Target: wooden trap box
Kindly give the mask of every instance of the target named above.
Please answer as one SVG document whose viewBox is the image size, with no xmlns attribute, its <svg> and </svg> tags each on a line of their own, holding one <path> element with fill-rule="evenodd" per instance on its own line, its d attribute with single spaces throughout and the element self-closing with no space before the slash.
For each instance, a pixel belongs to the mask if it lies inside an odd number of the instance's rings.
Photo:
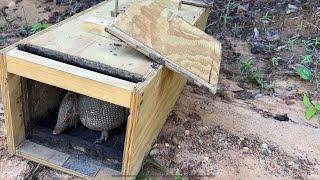
<svg viewBox="0 0 320 180">
<path fill-rule="evenodd" d="M 144 159 L 150 150 L 186 82 L 186 78 L 160 65 L 155 64 L 145 56 L 116 38 L 105 32 L 101 32 L 93 28 L 83 27 L 83 21 L 90 16 L 109 20 L 113 19 L 110 14 L 114 7 L 114 2 L 107 1 L 51 27 L 1 51 L 1 87 L 5 113 L 5 120 L 9 152 L 14 154 L 64 172 L 89 179 L 130 178 L 138 174 Z M 127 123 L 111 132 L 107 142 L 101 145 L 93 144 L 93 139 L 100 134 L 82 127 L 74 128 L 56 136 L 52 136 L 52 129 L 56 121 L 58 108 L 64 95 L 67 91 L 71 91 L 116 104 L 128 108 L 130 112 Z M 190 23 L 204 30 L 208 16 L 208 9 L 183 4 L 178 13 Z M 125 8 L 131 1 L 123 0 L 119 6 Z"/>
</svg>

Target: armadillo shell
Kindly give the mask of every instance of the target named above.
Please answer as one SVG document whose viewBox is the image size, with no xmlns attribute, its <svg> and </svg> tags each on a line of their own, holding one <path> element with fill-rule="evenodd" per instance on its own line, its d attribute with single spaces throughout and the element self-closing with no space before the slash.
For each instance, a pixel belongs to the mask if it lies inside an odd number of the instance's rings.
<svg viewBox="0 0 320 180">
<path fill-rule="evenodd" d="M 106 102 L 86 96 L 82 95 L 79 95 L 78 102 L 78 108 L 80 116 L 80 120 L 82 124 L 88 128 L 93 130 L 100 131 L 110 130 L 115 128 L 121 125 L 125 120 L 125 108 L 108 102 Z"/>
</svg>

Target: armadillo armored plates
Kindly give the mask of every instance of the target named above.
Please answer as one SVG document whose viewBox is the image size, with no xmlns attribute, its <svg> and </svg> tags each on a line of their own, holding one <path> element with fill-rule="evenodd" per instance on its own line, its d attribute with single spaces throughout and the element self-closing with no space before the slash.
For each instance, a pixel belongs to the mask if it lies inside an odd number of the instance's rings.
<svg viewBox="0 0 320 180">
<path fill-rule="evenodd" d="M 5 113 L 5 121 L 9 151 L 11 153 L 55 169 L 87 179 L 109 179 L 110 177 L 122 179 L 132 179 L 138 174 L 144 159 L 150 150 L 187 80 L 184 76 L 152 61 L 144 55 L 112 35 L 106 32 L 90 26 L 83 26 L 84 21 L 89 17 L 93 17 L 111 21 L 115 19 L 109 14 L 114 8 L 114 2 L 106 1 L 96 6 L 21 41 L 1 51 L 0 62 L 1 68 L 1 87 Z M 94 144 L 93 141 L 100 136 L 99 132 L 92 131 L 80 125 L 56 136 L 52 134 L 57 118 L 57 112 L 64 96 L 69 91 L 80 94 L 114 104 L 128 109 L 130 114 L 126 122 L 118 128 L 111 131 L 107 141 L 101 144 Z M 208 15 L 208 9 L 182 4 L 179 13 L 183 19 L 204 31 Z M 118 7 L 128 7 L 130 0 L 121 0 Z"/>
</svg>

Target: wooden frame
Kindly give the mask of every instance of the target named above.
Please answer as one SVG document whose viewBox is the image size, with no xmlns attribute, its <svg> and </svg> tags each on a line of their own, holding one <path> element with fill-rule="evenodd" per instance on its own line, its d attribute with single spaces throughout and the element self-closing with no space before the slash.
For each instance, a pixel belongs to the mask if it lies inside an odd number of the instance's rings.
<svg viewBox="0 0 320 180">
<path fill-rule="evenodd" d="M 137 175 L 142 165 L 144 159 L 150 150 L 160 131 L 175 103 L 186 82 L 186 78 L 160 65 L 150 66 L 148 70 L 143 73 L 146 80 L 138 83 L 134 83 L 109 76 L 60 62 L 47 58 L 25 52 L 17 49 L 17 44 L 27 43 L 32 41 L 41 35 L 52 32 L 53 30 L 78 18 L 84 16 L 98 7 L 109 6 L 110 2 L 108 1 L 96 6 L 58 24 L 48 29 L 0 51 L 1 90 L 5 113 L 5 120 L 9 152 L 22 157 L 42 164 L 64 172 L 88 179 L 100 179 L 111 178 L 111 175 L 116 175 L 124 179 L 129 179 Z M 101 168 L 94 178 L 60 166 L 62 162 L 66 161 L 69 155 L 57 151 L 34 143 L 26 139 L 26 130 L 25 119 L 29 118 L 28 112 L 26 108 L 27 98 L 25 92 L 23 77 L 57 87 L 79 93 L 130 108 L 130 115 L 128 120 L 122 166 L 122 172 L 118 172 L 107 168 Z M 191 23 L 204 30 L 208 15 L 208 9 L 186 5 L 182 5 L 184 10 L 181 14 L 190 14 L 186 18 Z M 104 34 L 99 37 L 103 38 L 109 35 Z M 34 148 L 38 150 L 34 154 Z M 134 54 L 132 58 L 137 58 Z"/>
</svg>

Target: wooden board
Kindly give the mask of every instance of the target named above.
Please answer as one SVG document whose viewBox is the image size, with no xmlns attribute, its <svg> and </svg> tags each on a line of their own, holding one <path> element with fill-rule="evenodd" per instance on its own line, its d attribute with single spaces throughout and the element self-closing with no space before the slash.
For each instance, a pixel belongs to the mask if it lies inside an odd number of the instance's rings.
<svg viewBox="0 0 320 180">
<path fill-rule="evenodd" d="M 133 130 L 131 133 L 132 139 L 127 143 L 132 143 L 131 145 L 125 160 L 124 163 L 127 163 L 123 166 L 124 174 L 133 175 L 137 175 L 140 169 L 144 159 L 148 153 L 154 143 L 175 103 L 187 80 L 182 76 L 164 67 L 162 67 L 157 74 L 156 73 L 150 82 L 148 82 L 147 86 L 137 90 L 137 93 L 134 98 L 135 105 L 137 113 L 135 113 L 131 123 L 135 124 Z"/>
<path fill-rule="evenodd" d="M 7 63 L 5 55 L 0 55 L 1 77 L 1 83 L 2 101 L 4 106 L 5 116 L 5 124 L 6 128 L 7 136 L 8 149 L 9 153 L 14 154 L 15 152 L 15 148 L 21 143 L 25 140 L 25 130 L 23 118 L 23 114 L 22 107 L 23 109 L 22 100 L 22 87 L 21 77 L 7 72 Z"/>
<path fill-rule="evenodd" d="M 156 139 L 164 124 L 186 82 L 186 78 L 185 77 L 162 66 L 155 72 L 150 73 L 146 82 L 140 83 L 136 90 L 132 93 L 131 102 L 130 114 L 127 126 L 126 138 L 123 164 L 122 171 L 122 175 L 137 175 L 142 165 L 144 159 L 148 153 Z M 205 27 L 203 24 L 206 24 L 208 16 L 208 10 L 203 9 L 201 15 L 191 22 L 194 25 L 204 31 Z M 129 177 L 126 179 L 134 179 Z"/>
<path fill-rule="evenodd" d="M 82 23 L 84 19 L 91 16 L 95 17 L 104 18 L 110 20 L 115 19 L 109 14 L 114 8 L 114 1 L 109 0 L 100 4 L 94 8 L 64 24 L 57 27 L 46 33 L 40 35 L 32 39 L 26 43 L 46 48 L 52 50 L 64 53 L 96 62 L 105 64 L 117 68 L 126 70 L 143 76 L 150 68 L 150 66 L 154 63 L 149 61 L 147 57 L 138 52 L 134 49 L 110 35 L 107 37 L 102 37 L 97 34 L 89 33 L 93 30 L 87 30 L 82 28 Z M 120 7 L 127 6 L 131 0 L 123 0 L 118 2 Z"/>
<path fill-rule="evenodd" d="M 130 107 L 130 101 L 131 93 L 136 84 L 94 72 L 45 58 L 14 49 L 5 54 L 6 56 L 8 72 L 22 76 L 30 79 L 79 93 L 113 103 L 125 107 Z"/>
<path fill-rule="evenodd" d="M 77 176 L 81 178 L 88 179 L 96 179 L 100 180 L 109 179 L 120 179 L 120 172 L 116 171 L 110 169 L 105 167 L 101 167 L 99 171 L 96 174 L 94 178 L 85 175 L 73 170 L 63 167 L 63 164 L 71 157 L 68 154 L 60 152 L 26 140 L 17 148 L 17 155 L 35 162 L 40 163 L 44 165 L 58 170 L 63 172 Z"/>
<path fill-rule="evenodd" d="M 151 0 L 146 1 L 138 0 L 132 3 L 125 13 L 120 15 L 111 23 L 101 21 L 97 20 L 97 23 L 104 23 L 107 31 L 126 42 L 158 63 L 163 64 L 170 69 L 182 74 L 191 80 L 197 85 L 205 87 L 212 92 L 215 92 L 219 74 L 221 53 L 221 43 L 199 29 L 191 25 L 176 14 L 174 14 L 164 7 L 158 5 Z"/>
</svg>

